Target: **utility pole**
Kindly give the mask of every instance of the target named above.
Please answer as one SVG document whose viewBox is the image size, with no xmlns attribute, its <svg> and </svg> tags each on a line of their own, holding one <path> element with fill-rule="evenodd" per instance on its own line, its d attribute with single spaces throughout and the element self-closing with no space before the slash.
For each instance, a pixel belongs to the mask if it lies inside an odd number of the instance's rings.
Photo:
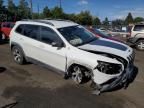
<svg viewBox="0 0 144 108">
<path fill-rule="evenodd" d="M 39 10 L 39 2 L 37 5 L 38 15 L 38 19 L 39 17 L 39 13 L 40 15 Z"/>
<path fill-rule="evenodd" d="M 33 2 L 34 1 L 30 0 L 30 5 L 31 17 L 33 20 Z"/>
<path fill-rule="evenodd" d="M 62 8 L 61 0 L 59 0 L 60 4 L 60 8 Z"/>
</svg>

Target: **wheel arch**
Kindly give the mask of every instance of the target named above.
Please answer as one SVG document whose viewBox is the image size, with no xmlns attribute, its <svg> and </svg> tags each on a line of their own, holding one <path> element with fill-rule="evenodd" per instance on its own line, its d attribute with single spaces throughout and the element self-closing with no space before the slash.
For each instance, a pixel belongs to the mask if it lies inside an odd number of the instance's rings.
<svg viewBox="0 0 144 108">
<path fill-rule="evenodd" d="M 15 42 L 11 42 L 10 47 L 11 47 L 11 51 L 13 47 L 16 46 L 20 48 L 22 50 L 21 44 L 20 46 L 19 44 Z"/>
<path fill-rule="evenodd" d="M 136 42 L 140 41 L 140 40 L 144 40 L 144 38 L 139 38 L 139 39 L 138 38 Z"/>
<path fill-rule="evenodd" d="M 89 71 L 92 72 L 92 67 L 85 64 L 76 63 L 74 62 L 75 63 L 70 63 L 67 68 L 67 71 L 69 75 L 71 73 L 71 69 L 75 66 L 79 66 L 84 68 Z"/>
<path fill-rule="evenodd" d="M 23 54 L 25 59 L 26 59 L 26 56 L 22 47 L 22 46 L 17 43 L 13 42 L 12 41 L 10 47 L 12 52 L 13 47 L 15 47 L 15 46 L 19 48 L 21 49 L 19 50 L 21 50 Z"/>
</svg>

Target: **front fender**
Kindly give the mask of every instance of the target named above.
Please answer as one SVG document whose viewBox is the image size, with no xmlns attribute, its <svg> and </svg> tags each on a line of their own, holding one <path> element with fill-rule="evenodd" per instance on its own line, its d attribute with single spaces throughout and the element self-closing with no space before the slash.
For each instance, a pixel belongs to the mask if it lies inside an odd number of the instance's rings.
<svg viewBox="0 0 144 108">
<path fill-rule="evenodd" d="M 78 65 L 82 66 L 86 68 L 91 71 L 93 70 L 93 67 L 85 63 L 82 63 L 79 61 L 72 60 L 68 62 L 67 65 L 67 69 L 68 69 L 73 65 L 75 64 Z"/>
<path fill-rule="evenodd" d="M 95 70 L 94 69 L 98 64 L 97 60 L 98 61 L 101 61 L 108 62 L 112 63 L 121 64 L 118 60 L 114 59 L 104 56 L 97 54 L 96 54 L 89 52 L 79 49 L 73 50 L 74 49 L 70 50 L 69 49 L 67 56 L 67 69 L 73 64 L 77 64 L 85 67 L 91 70 Z"/>
</svg>

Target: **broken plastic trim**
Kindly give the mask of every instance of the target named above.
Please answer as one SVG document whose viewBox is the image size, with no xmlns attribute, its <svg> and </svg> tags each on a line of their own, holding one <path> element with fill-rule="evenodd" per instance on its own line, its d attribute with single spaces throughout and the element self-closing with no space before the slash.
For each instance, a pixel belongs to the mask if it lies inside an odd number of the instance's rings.
<svg viewBox="0 0 144 108">
<path fill-rule="evenodd" d="M 92 94 L 100 95 L 101 93 L 106 92 L 117 90 L 123 88 L 125 89 L 129 86 L 130 82 L 131 84 L 134 79 L 135 79 L 138 72 L 139 71 L 134 69 L 136 68 L 134 66 L 133 69 L 129 70 L 126 71 L 128 72 L 123 72 L 123 74 L 122 74 L 118 77 L 116 79 L 112 79 L 109 83 L 109 81 L 104 83 L 104 84 L 99 85 L 94 82 L 93 83 L 92 81 L 93 85 L 95 85 L 94 89 L 95 89 Z"/>
<path fill-rule="evenodd" d="M 121 64 L 118 64 L 101 61 L 98 61 L 98 64 L 96 68 L 97 69 L 101 72 L 107 74 L 113 75 L 114 74 L 118 74 L 122 71 L 122 67 Z"/>
</svg>

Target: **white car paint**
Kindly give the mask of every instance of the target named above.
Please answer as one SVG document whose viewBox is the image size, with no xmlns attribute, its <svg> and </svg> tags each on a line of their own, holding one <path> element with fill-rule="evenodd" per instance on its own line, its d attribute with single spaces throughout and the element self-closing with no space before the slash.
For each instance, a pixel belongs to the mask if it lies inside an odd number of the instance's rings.
<svg viewBox="0 0 144 108">
<path fill-rule="evenodd" d="M 38 22 L 30 21 L 21 21 L 17 22 L 15 26 L 12 30 L 10 34 L 10 44 L 13 42 L 15 42 L 20 45 L 23 49 L 26 56 L 36 59 L 48 65 L 50 65 L 62 71 L 66 72 L 68 67 L 72 64 L 79 64 L 88 68 L 93 72 L 93 76 L 92 78 L 96 84 L 101 84 L 107 81 L 112 78 L 114 78 L 120 75 L 124 70 L 124 64 L 123 64 L 119 61 L 117 59 L 108 57 L 98 54 L 91 53 L 85 50 L 90 50 L 104 52 L 111 54 L 113 54 L 119 56 L 128 61 L 128 57 L 132 54 L 133 50 L 129 47 L 126 45 L 115 41 L 99 38 L 99 40 L 107 41 L 110 42 L 122 45 L 122 46 L 126 47 L 126 50 L 124 51 L 114 48 L 106 47 L 107 46 L 93 45 L 87 44 L 79 47 L 75 47 L 68 43 L 67 41 L 61 34 L 57 29 L 58 28 L 73 26 L 78 25 L 78 24 L 72 22 L 66 21 L 60 21 L 50 20 L 46 20 L 47 23 L 48 22 L 53 23 L 54 26 L 47 24 Z M 65 43 L 65 47 L 59 49 L 57 48 L 39 41 L 31 39 L 27 37 L 21 35 L 15 32 L 15 29 L 21 24 L 29 24 L 40 25 L 51 28 L 52 29 L 56 32 L 63 41 Z M 121 73 L 112 75 L 108 75 L 100 72 L 96 69 L 95 69 L 98 64 L 97 60 L 98 61 L 104 61 L 109 63 L 120 64 L 122 65 L 122 69 Z M 41 20 L 44 21 L 46 21 L 45 20 Z"/>
<path fill-rule="evenodd" d="M 133 49 L 129 47 L 125 44 L 115 41 L 106 39 L 105 38 L 101 38 L 98 40 L 102 40 L 114 43 L 122 45 L 126 47 L 127 48 L 126 51 L 119 50 L 115 48 L 111 48 L 109 47 L 97 45 L 86 44 L 82 46 L 81 46 L 78 48 L 86 49 L 94 51 L 106 52 L 112 54 L 117 55 L 123 58 L 127 59 L 127 58 L 131 53 L 132 55 Z"/>
</svg>

